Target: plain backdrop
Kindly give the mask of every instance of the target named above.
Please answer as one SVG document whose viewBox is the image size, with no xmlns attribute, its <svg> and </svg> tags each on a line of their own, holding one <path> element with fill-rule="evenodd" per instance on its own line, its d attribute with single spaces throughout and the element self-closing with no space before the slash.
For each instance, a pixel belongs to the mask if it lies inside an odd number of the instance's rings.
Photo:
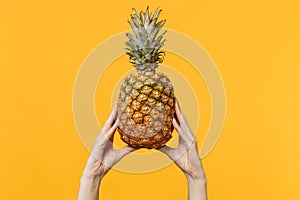
<svg viewBox="0 0 300 200">
<path fill-rule="evenodd" d="M 220 138 L 212 152 L 202 160 L 208 181 L 208 196 L 210 200 L 248 200 L 252 199 L 293 200 L 300 199 L 299 189 L 300 167 L 299 154 L 300 111 L 299 78 L 300 53 L 299 2 L 295 0 L 277 1 L 200 0 L 172 1 L 168 0 L 156 1 L 101 1 L 14 0 L 0 2 L 0 109 L 1 115 L 0 124 L 0 189 L 1 199 L 56 200 L 76 199 L 80 177 L 88 157 L 89 153 L 80 140 L 74 124 L 72 112 L 72 94 L 74 81 L 81 64 L 90 52 L 100 43 L 115 34 L 130 29 L 127 20 L 132 12 L 131 8 L 145 9 L 148 4 L 153 11 L 158 6 L 164 9 L 160 17 L 167 19 L 166 28 L 177 30 L 191 37 L 205 48 L 218 67 L 226 88 L 227 110 L 225 125 Z M 108 173 L 101 185 L 101 199 L 141 199 L 146 200 L 187 199 L 187 184 L 184 176 L 174 164 L 161 170 L 145 174 L 130 174 L 113 170 Z M 101 125 L 110 112 L 110 100 L 101 97 L 110 95 L 116 81 L 107 79 L 107 89 L 98 88 L 95 97 L 97 103 L 95 107 Z M 204 92 L 199 91 L 198 98 L 202 97 L 200 129 L 198 140 L 200 146 L 209 122 L 209 96 L 205 87 L 201 86 Z M 167 54 L 165 64 L 175 67 L 188 75 L 191 69 L 189 64 L 172 54 Z M 132 69 L 125 56 L 112 63 L 112 69 L 124 68 Z M 197 83 L 190 81 L 195 88 Z"/>
</svg>

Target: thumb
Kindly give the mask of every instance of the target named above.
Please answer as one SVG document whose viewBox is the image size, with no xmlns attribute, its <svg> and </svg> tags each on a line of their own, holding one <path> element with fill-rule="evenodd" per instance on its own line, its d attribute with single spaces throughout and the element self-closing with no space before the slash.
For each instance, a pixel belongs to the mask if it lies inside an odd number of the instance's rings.
<svg viewBox="0 0 300 200">
<path fill-rule="evenodd" d="M 120 149 L 116 150 L 116 157 L 118 161 L 126 155 L 136 150 L 134 147 L 128 146 L 126 146 Z"/>
<path fill-rule="evenodd" d="M 175 157 L 177 153 L 177 149 L 169 147 L 170 146 L 165 146 L 159 149 L 159 151 L 160 151 L 167 155 L 171 160 L 175 161 Z"/>
</svg>

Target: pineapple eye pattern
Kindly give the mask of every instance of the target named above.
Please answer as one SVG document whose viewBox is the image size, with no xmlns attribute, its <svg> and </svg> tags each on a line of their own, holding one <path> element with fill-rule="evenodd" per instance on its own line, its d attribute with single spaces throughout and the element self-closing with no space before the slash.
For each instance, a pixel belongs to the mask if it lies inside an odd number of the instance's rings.
<svg viewBox="0 0 300 200">
<path fill-rule="evenodd" d="M 140 76 L 139 74 L 130 74 L 125 80 L 120 93 L 126 93 L 126 96 L 121 95 L 119 96 L 120 106 L 123 109 L 119 109 L 118 116 L 120 120 L 120 126 L 118 127 L 118 131 L 121 135 L 121 139 L 125 142 L 137 148 L 161 148 L 172 136 L 171 134 L 173 130 L 172 120 L 174 116 L 174 106 L 173 101 L 174 95 L 174 91 L 170 81 L 164 74 L 152 72 L 154 73 L 152 74 Z"/>
</svg>

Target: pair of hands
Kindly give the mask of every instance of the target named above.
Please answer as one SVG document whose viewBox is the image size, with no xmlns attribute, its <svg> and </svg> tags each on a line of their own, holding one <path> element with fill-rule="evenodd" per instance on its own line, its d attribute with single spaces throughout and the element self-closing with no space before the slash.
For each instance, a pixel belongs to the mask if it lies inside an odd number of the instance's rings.
<svg viewBox="0 0 300 200">
<path fill-rule="evenodd" d="M 175 110 L 176 118 L 173 119 L 173 124 L 179 135 L 179 143 L 177 148 L 172 148 L 165 146 L 159 149 L 160 151 L 164 153 L 172 160 L 176 163 L 179 168 L 183 171 L 186 176 L 188 180 L 194 181 L 197 180 L 206 181 L 205 175 L 198 152 L 196 139 L 194 135 L 190 129 L 188 122 L 181 110 L 179 106 L 178 100 L 176 98 L 175 105 Z M 91 155 L 89 159 L 83 175 L 86 176 L 98 176 L 102 178 L 109 170 L 113 165 L 117 163 L 120 159 L 131 152 L 135 150 L 135 148 L 128 146 L 123 147 L 122 149 L 114 150 L 113 145 L 114 134 L 119 124 L 119 120 L 116 120 L 117 116 L 117 102 L 116 102 L 111 113 L 109 117 L 105 123 L 101 132 L 97 137 Z"/>
</svg>

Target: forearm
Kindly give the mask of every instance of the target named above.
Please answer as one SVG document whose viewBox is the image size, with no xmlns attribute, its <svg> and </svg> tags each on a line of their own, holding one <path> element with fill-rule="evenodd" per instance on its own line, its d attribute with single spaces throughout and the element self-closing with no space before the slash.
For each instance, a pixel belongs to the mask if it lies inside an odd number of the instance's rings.
<svg viewBox="0 0 300 200">
<path fill-rule="evenodd" d="M 188 184 L 188 199 L 191 200 L 207 200 L 207 193 L 206 182 L 206 178 L 203 178 L 195 180 L 191 178 L 187 178 Z"/>
<path fill-rule="evenodd" d="M 102 172 L 101 168 L 102 164 L 98 161 L 94 159 L 91 157 L 89 157 L 86 167 L 80 180 L 80 187 L 77 200 L 98 200 L 99 198 L 99 187 L 102 179 L 104 175 Z M 101 171 L 101 173 L 98 172 Z"/>
</svg>

